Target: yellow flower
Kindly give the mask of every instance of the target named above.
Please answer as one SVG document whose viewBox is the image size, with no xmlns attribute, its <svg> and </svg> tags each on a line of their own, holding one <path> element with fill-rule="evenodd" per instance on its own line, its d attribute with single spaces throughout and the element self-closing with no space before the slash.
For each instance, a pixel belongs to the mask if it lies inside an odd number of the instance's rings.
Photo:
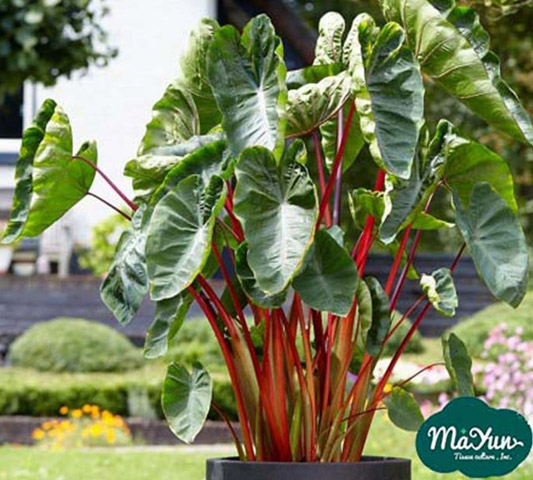
<svg viewBox="0 0 533 480">
<path fill-rule="evenodd" d="M 82 407 L 83 412 L 87 414 L 92 413 L 93 408 L 92 407 L 91 405 L 87 404 Z"/>
<path fill-rule="evenodd" d="M 91 434 L 93 437 L 97 437 L 101 435 L 102 431 L 102 427 L 98 424 L 96 424 L 92 426 L 91 430 Z"/>
<path fill-rule="evenodd" d="M 81 418 L 83 414 L 82 410 L 78 409 L 72 411 L 72 417 L 76 419 L 77 419 Z"/>
<path fill-rule="evenodd" d="M 43 422 L 41 428 L 45 430 L 49 430 L 54 427 L 54 422 L 50 421 L 46 421 L 48 422 Z"/>
<path fill-rule="evenodd" d="M 69 410 L 67 406 L 62 406 L 59 411 L 59 413 L 62 415 L 67 415 Z"/>
<path fill-rule="evenodd" d="M 108 430 L 107 433 L 107 442 L 111 444 L 114 444 L 116 440 L 116 436 L 114 430 Z"/>
<path fill-rule="evenodd" d="M 383 390 L 385 394 L 386 393 L 390 393 L 392 391 L 393 387 L 393 385 L 389 383 L 390 384 L 386 384 Z"/>
<path fill-rule="evenodd" d="M 32 434 L 32 438 L 35 440 L 40 440 L 44 438 L 45 436 L 45 432 L 41 429 L 35 429 Z"/>
</svg>

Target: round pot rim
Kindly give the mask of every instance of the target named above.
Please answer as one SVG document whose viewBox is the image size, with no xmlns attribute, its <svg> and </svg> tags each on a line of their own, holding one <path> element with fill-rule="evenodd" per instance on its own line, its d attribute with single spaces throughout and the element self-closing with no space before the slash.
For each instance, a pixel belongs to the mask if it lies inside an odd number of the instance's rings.
<svg viewBox="0 0 533 480">
<path fill-rule="evenodd" d="M 391 465 L 401 465 L 410 464 L 411 460 L 407 458 L 376 456 L 363 456 L 359 462 L 287 462 L 265 461 L 242 461 L 235 457 L 210 458 L 206 461 L 210 462 L 223 463 L 235 465 L 255 465 L 259 466 L 264 465 L 282 465 L 287 468 L 307 466 L 312 466 L 316 468 L 321 468 L 335 466 L 352 466 L 364 464 L 364 465 L 385 463 Z"/>
</svg>

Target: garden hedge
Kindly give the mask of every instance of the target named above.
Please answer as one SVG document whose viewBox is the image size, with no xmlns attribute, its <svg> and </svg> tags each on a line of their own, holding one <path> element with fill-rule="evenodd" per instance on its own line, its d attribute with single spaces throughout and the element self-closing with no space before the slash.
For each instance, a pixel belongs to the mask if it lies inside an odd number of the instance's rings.
<svg viewBox="0 0 533 480">
<path fill-rule="evenodd" d="M 57 416 L 61 407 L 78 408 L 88 403 L 121 415 L 150 418 L 162 418 L 160 403 L 160 396 L 165 370 L 162 364 L 157 364 L 123 374 L 112 374 L 94 373 L 76 374 L 64 373 L 58 374 L 37 372 L 33 370 L 7 367 L 0 370 L 0 415 Z M 213 374 L 213 398 L 233 420 L 237 418 L 235 403 L 230 383 L 225 375 Z M 210 419 L 220 419 L 215 412 L 210 412 Z M 143 402 L 143 396 L 148 402 Z"/>
</svg>

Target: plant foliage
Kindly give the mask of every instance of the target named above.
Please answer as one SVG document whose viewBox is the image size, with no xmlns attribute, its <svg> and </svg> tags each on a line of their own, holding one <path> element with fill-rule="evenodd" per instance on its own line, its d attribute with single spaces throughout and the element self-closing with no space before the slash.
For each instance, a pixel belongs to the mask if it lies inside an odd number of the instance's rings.
<svg viewBox="0 0 533 480">
<path fill-rule="evenodd" d="M 347 33 L 342 16 L 330 11 L 320 23 L 315 64 L 295 72 L 286 72 L 282 44 L 267 16 L 254 17 L 240 35 L 233 27 L 206 20 L 192 36 L 182 62 L 182 72 L 156 103 L 136 158 L 128 163 L 125 173 L 132 178 L 136 196 L 133 203 L 104 176 L 131 210 L 132 223 L 119 243 L 112 267 L 101 289 L 104 301 L 122 324 L 132 319 L 147 293 L 156 304 L 156 316 L 146 338 L 145 355 L 151 358 L 163 355 L 179 333 L 190 305 L 197 302 L 220 347 L 234 391 L 243 441 L 234 436 L 240 457 L 252 461 L 360 461 L 374 414 L 385 405 L 394 424 L 411 431 L 423 421 L 416 400 L 402 388 L 410 379 L 388 388 L 395 367 L 430 308 L 451 317 L 458 306 L 453 274 L 465 249 L 472 255 L 480 276 L 496 297 L 516 307 L 526 292 L 527 248 L 518 218 L 512 178 L 504 160 L 490 149 L 464 136 L 447 119 L 431 125 L 424 118 L 425 78 L 438 83 L 487 122 L 518 140 L 530 144 L 532 126 L 517 97 L 502 80 L 497 61 L 474 11 L 428 0 L 382 0 L 383 12 L 390 21 L 380 28 L 368 13 L 357 16 Z M 187 443 L 193 441 L 208 413 L 212 386 L 205 368 L 194 362 L 191 371 L 176 362 L 169 367 L 163 395 L 163 408 L 174 433 Z M 431 273 L 422 271 L 420 296 L 407 311 L 394 314 L 407 277 L 416 277 L 415 255 L 424 231 L 456 228 L 465 241 L 453 263 Z M 20 189 L 13 216 L 25 205 L 43 228 L 56 218 L 43 208 L 32 210 L 34 197 L 41 195 L 37 175 L 23 175 L 29 163 L 38 169 L 55 157 L 69 173 L 68 148 L 54 154 L 56 123 L 37 121 L 36 153 L 21 151 Z M 444 362 L 460 395 L 474 394 L 470 359 L 463 341 L 453 335 L 443 343 Z M 374 184 L 341 192 L 341 176 L 359 160 L 359 152 L 366 143 L 379 172 Z M 364 274 L 372 246 L 386 246 L 395 258 L 385 283 Z M 339 223 L 343 194 L 348 197 L 353 220 L 362 231 L 355 245 L 348 241 Z M 431 208 L 436 193 L 446 190 L 456 223 L 437 218 Z M 70 182 L 50 183 L 46 199 L 58 198 L 61 211 L 71 205 L 61 200 Z M 385 352 L 392 355 L 382 377 L 374 379 L 376 363 Z M 208 281 L 218 270 L 226 282 L 224 291 L 215 291 Z M 96 168 L 86 151 L 70 158 Z M 307 155 L 307 137 L 315 155 Z M 213 407 L 226 420 L 225 412 L 214 403 Z M 311 157 L 318 165 L 309 169 Z"/>
</svg>

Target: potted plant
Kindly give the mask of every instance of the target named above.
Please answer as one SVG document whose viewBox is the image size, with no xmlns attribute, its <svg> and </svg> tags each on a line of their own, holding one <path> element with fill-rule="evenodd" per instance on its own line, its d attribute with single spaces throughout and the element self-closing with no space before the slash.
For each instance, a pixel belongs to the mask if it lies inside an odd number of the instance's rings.
<svg viewBox="0 0 533 480">
<path fill-rule="evenodd" d="M 409 460 L 363 457 L 365 442 L 375 413 L 384 408 L 398 427 L 415 431 L 424 419 L 415 399 L 405 388 L 410 378 L 389 387 L 389 379 L 408 342 L 431 307 L 444 315 L 454 315 L 458 302 L 452 274 L 467 248 L 483 280 L 496 297 L 516 307 L 525 295 L 528 251 L 519 221 L 510 170 L 501 156 L 462 134 L 446 120 L 427 126 L 424 120 L 424 80 L 436 82 L 489 123 L 521 142 L 533 142 L 533 128 L 517 97 L 501 78 L 497 59 L 489 49 L 487 36 L 472 9 L 424 0 L 382 0 L 387 23 L 379 28 L 368 14 L 358 16 L 346 35 L 344 19 L 330 12 L 321 21 L 314 65 L 287 73 L 281 43 L 266 15 L 252 19 L 241 35 L 233 28 L 205 19 L 196 30 L 181 61 L 181 75 L 156 103 L 136 158 L 127 163 L 124 174 L 132 178 L 136 197 L 130 201 L 98 167 L 95 142 L 87 142 L 74 154 L 68 116 L 51 100 L 46 101 L 24 138 L 17 170 L 17 187 L 12 217 L 3 241 L 37 235 L 87 194 L 97 171 L 126 204 L 126 211 L 100 199 L 132 221 L 118 243 L 114 260 L 101 289 L 102 299 L 122 325 L 131 321 L 146 294 L 156 303 L 155 319 L 146 336 L 145 356 L 160 357 L 178 332 L 193 301 L 199 304 L 220 345 L 235 394 L 241 432 L 239 437 L 222 411 L 212 400 L 209 373 L 198 363 L 190 371 L 178 364 L 169 365 L 161 402 L 171 429 L 184 442 L 193 442 L 211 407 L 220 412 L 234 436 L 239 458 L 207 462 L 210 480 L 250 478 L 272 480 L 313 478 L 410 479 Z M 465 241 L 453 262 L 433 272 L 415 272 L 414 259 L 423 231 L 456 227 Z M 460 395 L 474 395 L 470 360 L 462 341 L 453 335 L 443 340 L 444 361 Z M 376 164 L 375 186 L 341 189 L 343 173 L 351 167 L 366 144 Z M 394 252 L 394 261 L 386 282 L 364 276 L 370 249 L 378 244 Z M 414 321 L 380 379 L 373 379 L 374 367 L 390 337 L 408 316 Z M 407 277 L 420 276 L 421 295 L 396 321 L 391 319 Z M 348 197 L 353 220 L 361 233 L 353 243 L 339 226 L 342 194 Z M 432 215 L 432 201 L 438 193 L 448 199 L 455 209 L 454 225 Z M 218 295 L 207 280 L 218 270 L 225 279 L 225 290 Z M 316 179 L 307 168 L 316 161 Z M 223 250 L 231 262 L 222 261 Z"/>
</svg>

